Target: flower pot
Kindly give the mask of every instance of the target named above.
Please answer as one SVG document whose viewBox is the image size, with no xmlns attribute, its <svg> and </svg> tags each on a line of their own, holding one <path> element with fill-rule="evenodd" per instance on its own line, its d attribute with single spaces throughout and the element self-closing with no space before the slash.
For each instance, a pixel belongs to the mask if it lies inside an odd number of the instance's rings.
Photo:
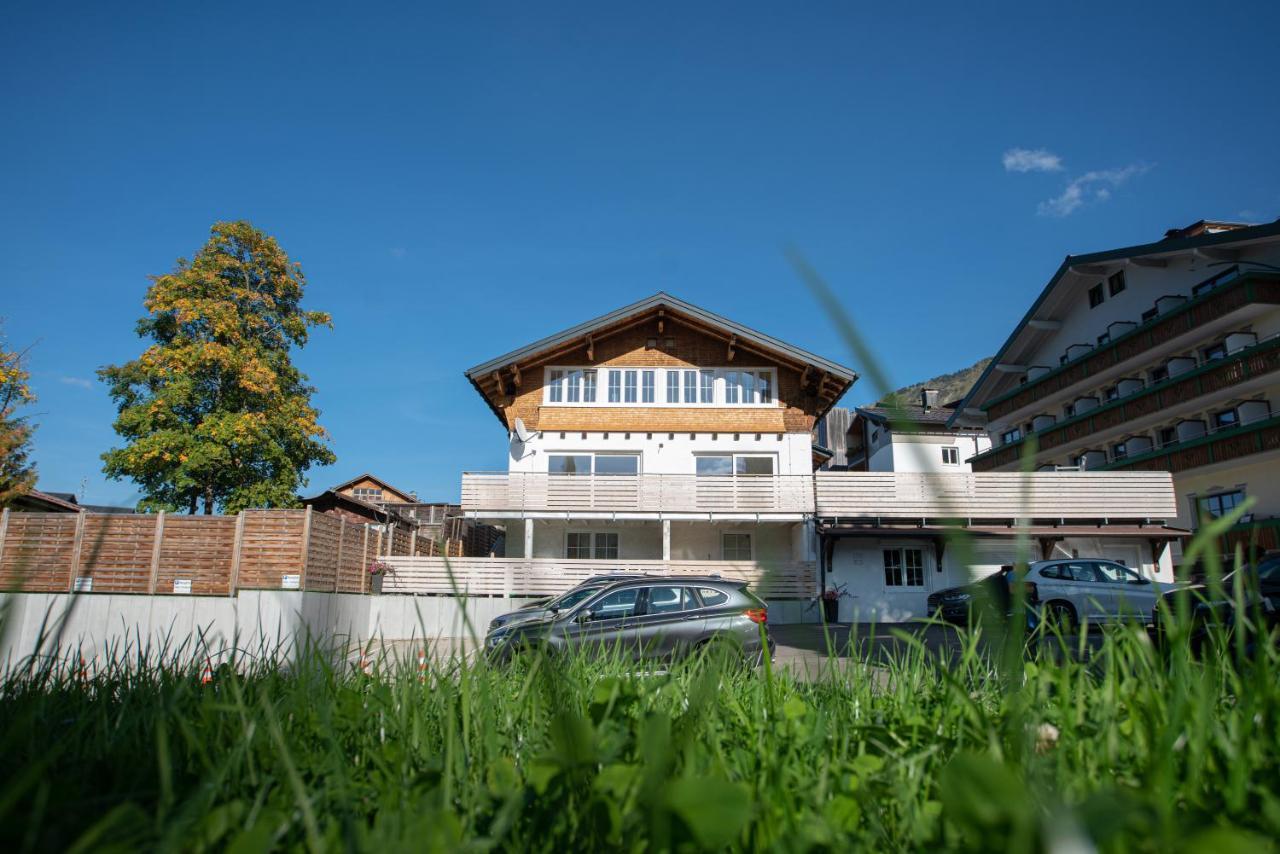
<svg viewBox="0 0 1280 854">
<path fill-rule="evenodd" d="M 829 624 L 838 623 L 839 599 L 823 599 L 822 603 L 823 607 L 824 621 Z"/>
<path fill-rule="evenodd" d="M 384 574 L 375 574 L 371 576 L 371 590 L 373 594 L 381 594 L 383 589 Z"/>
</svg>

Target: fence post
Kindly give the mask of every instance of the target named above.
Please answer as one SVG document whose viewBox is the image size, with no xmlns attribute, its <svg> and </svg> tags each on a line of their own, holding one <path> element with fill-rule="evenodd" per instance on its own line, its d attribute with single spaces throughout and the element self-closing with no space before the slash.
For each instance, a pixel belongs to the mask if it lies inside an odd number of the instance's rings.
<svg viewBox="0 0 1280 854">
<path fill-rule="evenodd" d="M 237 515 L 233 546 L 233 552 L 228 595 L 233 597 L 236 595 L 241 564 L 241 557 L 245 524 L 245 511 L 241 510 Z"/>
<path fill-rule="evenodd" d="M 81 510 L 77 514 L 68 584 L 68 592 L 74 592 L 76 579 L 79 574 L 81 560 L 86 512 Z"/>
<path fill-rule="evenodd" d="M 334 592 L 337 593 L 340 588 L 340 578 L 343 567 L 343 556 L 344 552 L 346 523 L 345 518 L 340 517 L 340 527 L 334 583 Z"/>
<path fill-rule="evenodd" d="M 157 584 L 160 566 L 161 549 L 165 519 L 165 511 L 161 510 L 156 515 L 156 523 L 150 572 L 148 592 L 154 595 L 157 591 Z"/>
<path fill-rule="evenodd" d="M 367 593 L 367 589 L 366 580 L 369 576 L 368 567 L 368 551 L 369 525 L 366 523 L 362 525 L 363 531 L 363 540 L 361 552 L 360 573 L 360 582 L 359 587 L 362 594 Z"/>
<path fill-rule="evenodd" d="M 9 508 L 5 507 L 0 513 L 0 566 L 2 564 L 10 512 Z"/>
<path fill-rule="evenodd" d="M 307 506 L 304 513 L 304 522 L 302 536 L 302 543 L 301 566 L 299 585 L 299 589 L 303 591 L 307 590 L 307 568 L 313 509 L 311 506 Z"/>
</svg>

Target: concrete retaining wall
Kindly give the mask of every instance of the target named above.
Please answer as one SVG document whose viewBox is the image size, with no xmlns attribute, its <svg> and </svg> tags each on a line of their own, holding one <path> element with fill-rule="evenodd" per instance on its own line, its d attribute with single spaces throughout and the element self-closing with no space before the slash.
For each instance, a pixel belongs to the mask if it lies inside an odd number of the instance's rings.
<svg viewBox="0 0 1280 854">
<path fill-rule="evenodd" d="M 285 657 L 309 639 L 325 647 L 355 648 L 369 641 L 405 641 L 468 637 L 462 604 L 477 636 L 483 637 L 490 619 L 531 601 L 523 598 L 470 598 L 343 594 L 290 591 L 245 590 L 234 597 L 194 597 L 44 593 L 0 593 L 3 633 L 0 637 L 0 670 L 16 666 L 34 654 L 102 662 L 112 658 L 186 661 L 226 655 L 233 649 L 252 655 L 268 654 Z M 805 614 L 803 602 L 770 602 L 771 623 L 808 622 L 818 619 L 816 609 Z"/>
</svg>

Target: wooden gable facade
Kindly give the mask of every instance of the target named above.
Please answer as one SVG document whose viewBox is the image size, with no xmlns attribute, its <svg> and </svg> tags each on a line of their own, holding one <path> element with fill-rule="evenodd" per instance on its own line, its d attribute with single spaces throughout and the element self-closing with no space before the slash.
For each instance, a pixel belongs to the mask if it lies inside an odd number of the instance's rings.
<svg viewBox="0 0 1280 854">
<path fill-rule="evenodd" d="M 643 308 L 542 348 L 535 345 L 484 372 L 467 372 L 470 379 L 508 430 L 514 429 L 517 418 L 532 431 L 610 431 L 788 433 L 809 432 L 815 423 L 856 380 L 855 373 L 787 346 L 770 347 L 758 337 L 739 334 L 737 324 L 718 324 L 704 313 L 695 317 L 666 302 L 651 300 Z M 774 368 L 778 374 L 776 395 L 779 407 L 742 406 L 561 406 L 544 404 L 545 369 L 552 366 L 695 368 Z"/>
</svg>

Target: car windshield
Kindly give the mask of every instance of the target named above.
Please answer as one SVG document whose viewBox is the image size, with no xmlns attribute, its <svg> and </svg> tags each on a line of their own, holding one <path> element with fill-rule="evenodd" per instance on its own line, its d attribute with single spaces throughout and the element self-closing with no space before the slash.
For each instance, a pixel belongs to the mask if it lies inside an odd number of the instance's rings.
<svg viewBox="0 0 1280 854">
<path fill-rule="evenodd" d="M 598 590 L 602 585 L 575 588 L 554 599 L 545 606 L 549 610 L 558 611 L 573 607 Z"/>
</svg>

